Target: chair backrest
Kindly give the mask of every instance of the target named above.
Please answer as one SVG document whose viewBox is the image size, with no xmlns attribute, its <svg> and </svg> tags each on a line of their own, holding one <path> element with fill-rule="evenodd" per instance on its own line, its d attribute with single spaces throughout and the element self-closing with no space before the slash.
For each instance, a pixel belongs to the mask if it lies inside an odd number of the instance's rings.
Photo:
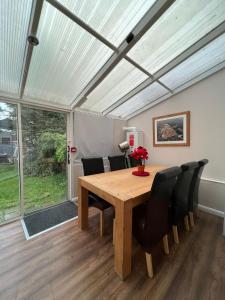
<svg viewBox="0 0 225 300">
<path fill-rule="evenodd" d="M 172 214 L 173 224 L 175 225 L 182 220 L 186 214 L 187 216 L 189 209 L 189 195 L 190 187 L 193 177 L 195 171 L 198 166 L 198 162 L 191 162 L 181 165 L 182 172 L 181 173 L 178 177 L 178 179 L 175 186 L 174 193 L 172 199 Z"/>
<path fill-rule="evenodd" d="M 135 167 L 140 164 L 141 164 L 141 161 L 139 160 L 134 159 L 133 157 L 129 156 L 128 158 L 130 163 L 130 167 Z"/>
<path fill-rule="evenodd" d="M 191 184 L 190 188 L 189 197 L 189 211 L 193 212 L 197 207 L 198 205 L 198 198 L 199 188 L 201 177 L 204 167 L 208 162 L 208 160 L 207 159 L 203 159 L 198 162 L 198 166 L 195 170 Z"/>
<path fill-rule="evenodd" d="M 111 171 L 114 171 L 124 169 L 126 168 L 125 156 L 123 155 L 119 155 L 117 156 L 108 156 L 109 164 L 110 162 L 110 167 Z"/>
<path fill-rule="evenodd" d="M 152 246 L 162 239 L 163 236 L 168 233 L 169 221 L 169 208 L 171 201 L 171 197 L 177 180 L 177 176 L 181 173 L 181 167 L 173 167 L 157 173 L 154 179 L 150 195 L 150 198 L 147 203 L 146 216 L 146 223 L 144 236 L 143 247 L 147 250 Z"/>
<path fill-rule="evenodd" d="M 81 161 L 82 161 L 84 174 L 85 176 L 90 175 L 101 173 L 104 173 L 104 169 L 103 158 L 99 157 L 97 158 L 82 158 Z"/>
</svg>

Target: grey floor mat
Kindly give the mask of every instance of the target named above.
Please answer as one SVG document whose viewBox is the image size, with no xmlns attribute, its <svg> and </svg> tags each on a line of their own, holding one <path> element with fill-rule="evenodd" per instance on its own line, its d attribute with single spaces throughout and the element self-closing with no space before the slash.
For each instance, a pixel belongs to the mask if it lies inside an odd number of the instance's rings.
<svg viewBox="0 0 225 300">
<path fill-rule="evenodd" d="M 76 205 L 72 202 L 71 201 L 67 201 L 65 202 L 60 204 L 46 209 L 40 210 L 31 214 L 24 216 L 24 218 L 23 219 L 27 229 L 27 231 L 30 237 L 45 230 L 64 222 L 73 218 L 77 216 L 77 214 L 78 214 Z"/>
</svg>

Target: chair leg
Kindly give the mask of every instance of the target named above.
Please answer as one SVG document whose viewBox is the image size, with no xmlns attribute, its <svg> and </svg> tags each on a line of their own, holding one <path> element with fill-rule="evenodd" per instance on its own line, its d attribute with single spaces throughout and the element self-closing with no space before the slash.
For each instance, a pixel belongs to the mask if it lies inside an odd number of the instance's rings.
<svg viewBox="0 0 225 300">
<path fill-rule="evenodd" d="M 172 227 L 173 232 L 174 242 L 177 244 L 179 244 L 179 237 L 177 227 L 178 226 L 174 225 Z"/>
<path fill-rule="evenodd" d="M 199 218 L 200 218 L 199 209 L 197 207 L 196 212 L 196 217 Z"/>
<path fill-rule="evenodd" d="M 169 252 L 169 248 L 168 239 L 168 235 L 165 235 L 163 238 L 163 245 L 165 254 L 167 254 L 168 256 Z"/>
<path fill-rule="evenodd" d="M 146 252 L 145 254 L 146 256 L 146 260 L 147 266 L 148 276 L 151 278 L 153 278 L 154 274 L 153 273 L 152 256 L 152 255 Z"/>
<path fill-rule="evenodd" d="M 115 245 L 115 231 L 116 233 L 115 224 L 115 217 L 113 220 L 113 245 Z"/>
<path fill-rule="evenodd" d="M 194 217 L 193 212 L 189 212 L 190 223 L 191 227 L 194 227 L 195 223 L 194 222 Z"/>
<path fill-rule="evenodd" d="M 104 211 L 100 210 L 100 236 L 101 238 L 104 234 Z"/>
<path fill-rule="evenodd" d="M 189 223 L 188 218 L 188 216 L 185 216 L 184 218 L 184 222 L 186 231 L 190 231 Z"/>
</svg>

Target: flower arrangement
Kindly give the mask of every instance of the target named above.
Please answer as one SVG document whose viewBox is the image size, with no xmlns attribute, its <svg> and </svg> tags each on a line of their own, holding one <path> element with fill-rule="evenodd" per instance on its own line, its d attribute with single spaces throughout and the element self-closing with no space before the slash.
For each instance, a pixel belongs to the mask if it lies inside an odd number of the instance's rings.
<svg viewBox="0 0 225 300">
<path fill-rule="evenodd" d="M 136 160 L 139 161 L 140 166 L 141 165 L 145 165 L 145 160 L 149 159 L 148 158 L 148 153 L 147 149 L 141 146 L 140 146 L 136 148 L 135 148 L 131 154 L 129 155 L 132 157 Z"/>
</svg>

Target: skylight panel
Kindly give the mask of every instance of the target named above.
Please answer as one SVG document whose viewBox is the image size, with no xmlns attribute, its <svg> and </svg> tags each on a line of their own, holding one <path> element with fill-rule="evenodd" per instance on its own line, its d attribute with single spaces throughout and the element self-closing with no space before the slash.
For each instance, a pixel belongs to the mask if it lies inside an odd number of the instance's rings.
<svg viewBox="0 0 225 300">
<path fill-rule="evenodd" d="M 44 2 L 37 34 L 39 41 L 39 45 L 34 48 L 26 86 L 25 91 L 25 97 L 29 99 L 32 98 L 63 104 L 71 104 L 73 100 L 77 97 L 88 83 L 100 69 L 112 54 L 112 50 L 107 47 L 96 39 L 86 31 L 79 26 L 48 3 Z"/>
<path fill-rule="evenodd" d="M 10 95 L 19 96 L 19 88 L 21 76 L 23 65 L 26 42 L 31 10 L 32 4 L 32 0 L 22 0 L 18 1 L 12 0 L 1 0 L 0 3 L 0 71 L 0 90 L 1 94 L 6 94 Z"/>
<path fill-rule="evenodd" d="M 212 1 L 204 0 L 177 0 L 160 18 L 133 48 L 129 51 L 128 56 L 130 57 L 151 73 L 153 74 L 156 72 L 189 47 L 225 20 L 225 0 L 210 0 Z"/>
<path fill-rule="evenodd" d="M 161 78 L 160 80 L 171 89 L 175 89 L 189 81 L 197 77 L 208 70 L 221 63 L 225 60 L 225 34 L 224 34 L 197 52 L 188 59 L 176 67 L 168 73 Z"/>
<path fill-rule="evenodd" d="M 60 2 L 77 16 L 113 44 L 117 47 L 124 40 L 144 15 L 151 7 L 154 4 L 155 0 L 85 0 L 81 1 L 67 0 L 60 0 Z"/>
<path fill-rule="evenodd" d="M 135 67 L 124 59 L 110 72 L 110 73 L 96 88 L 93 92 L 88 95 L 87 99 L 81 107 L 82 108 L 97 112 L 102 112 L 109 107 L 118 100 L 149 77 L 144 73 Z"/>
<path fill-rule="evenodd" d="M 111 112 L 111 115 L 116 117 L 125 118 L 131 114 L 142 108 L 147 105 L 161 97 L 169 93 L 165 88 L 156 82 L 155 82 L 125 102 L 117 108 Z"/>
</svg>

